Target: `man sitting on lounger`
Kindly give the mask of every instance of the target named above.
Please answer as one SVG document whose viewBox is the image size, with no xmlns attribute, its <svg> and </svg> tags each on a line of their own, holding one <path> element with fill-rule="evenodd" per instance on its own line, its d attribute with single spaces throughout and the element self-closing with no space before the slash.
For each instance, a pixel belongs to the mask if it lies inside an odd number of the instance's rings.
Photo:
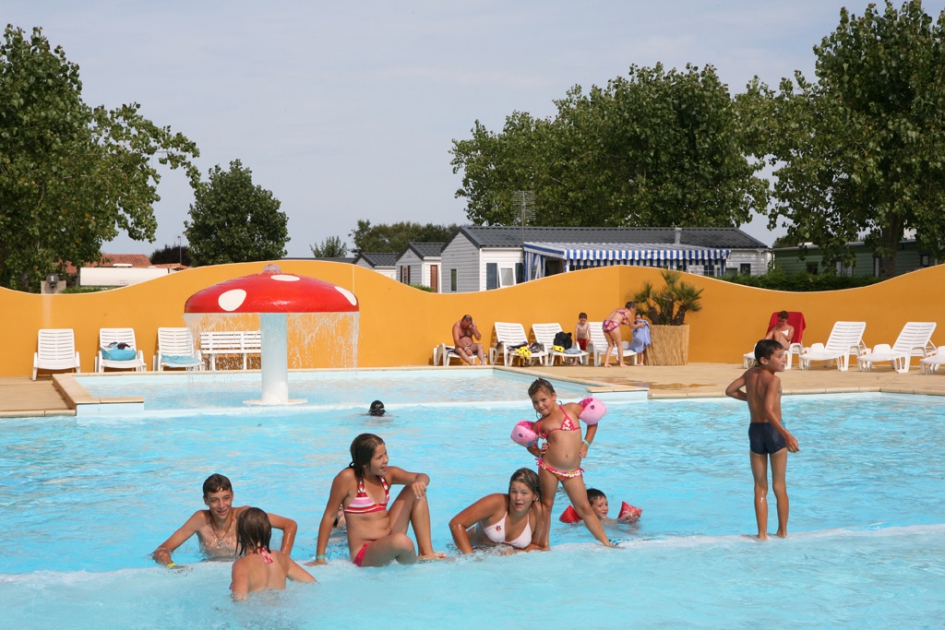
<svg viewBox="0 0 945 630">
<path fill-rule="evenodd" d="M 778 313 L 778 323 L 770 329 L 764 339 L 773 339 L 779 342 L 785 350 L 789 349 L 794 337 L 795 331 L 794 327 L 788 324 L 789 315 L 787 311 L 782 311 Z"/>
<path fill-rule="evenodd" d="M 237 536 L 236 522 L 239 514 L 248 507 L 232 507 L 234 494 L 230 480 L 223 475 L 213 474 L 203 483 L 203 494 L 204 502 L 209 509 L 199 510 L 190 517 L 187 522 L 153 552 L 152 556 L 156 562 L 170 569 L 179 566 L 170 558 L 173 551 L 196 533 L 202 552 L 210 559 L 236 559 Z M 293 520 L 269 513 L 268 515 L 271 527 L 282 530 L 282 541 L 280 551 L 288 556 L 291 552 L 297 530 L 297 523 Z"/>
<path fill-rule="evenodd" d="M 482 344 L 478 343 L 481 339 L 481 335 L 471 316 L 467 314 L 459 321 L 454 324 L 452 332 L 455 351 L 466 363 L 472 365 L 474 356 L 478 356 L 480 364 L 484 365 L 486 363 Z"/>
</svg>

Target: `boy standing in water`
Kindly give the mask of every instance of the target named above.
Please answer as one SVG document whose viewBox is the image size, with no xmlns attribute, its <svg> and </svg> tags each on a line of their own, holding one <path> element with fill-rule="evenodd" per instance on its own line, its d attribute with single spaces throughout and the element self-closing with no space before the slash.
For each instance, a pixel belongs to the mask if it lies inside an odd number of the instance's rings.
<svg viewBox="0 0 945 630">
<path fill-rule="evenodd" d="M 777 502 L 778 522 L 777 536 L 786 537 L 789 506 L 785 477 L 788 451 L 794 453 L 799 451 L 797 439 L 783 427 L 781 411 L 781 383 L 776 373 L 784 371 L 786 361 L 783 347 L 776 339 L 766 339 L 758 342 L 755 347 L 756 366 L 752 367 L 727 387 L 725 395 L 748 403 L 750 414 L 749 438 L 751 467 L 754 479 L 754 504 L 758 529 L 758 539 L 763 540 L 767 538 L 768 507 L 767 502 L 768 483 L 767 476 L 768 459 L 770 458 L 772 473 L 772 483 Z"/>
</svg>

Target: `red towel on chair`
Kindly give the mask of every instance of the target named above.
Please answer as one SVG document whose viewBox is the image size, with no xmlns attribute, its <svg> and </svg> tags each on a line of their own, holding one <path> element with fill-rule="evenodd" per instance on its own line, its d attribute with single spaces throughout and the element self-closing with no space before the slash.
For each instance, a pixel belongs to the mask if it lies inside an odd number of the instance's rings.
<svg viewBox="0 0 945 630">
<path fill-rule="evenodd" d="M 802 343 L 803 332 L 806 327 L 805 319 L 801 312 L 788 312 L 788 324 L 794 328 L 794 336 L 790 343 Z M 772 313 L 766 333 L 778 324 L 778 312 Z"/>
</svg>

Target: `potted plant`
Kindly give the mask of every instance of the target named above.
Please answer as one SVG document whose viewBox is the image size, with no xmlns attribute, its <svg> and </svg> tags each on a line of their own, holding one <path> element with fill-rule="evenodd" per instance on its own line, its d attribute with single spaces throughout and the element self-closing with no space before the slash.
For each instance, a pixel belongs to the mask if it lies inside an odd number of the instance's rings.
<svg viewBox="0 0 945 630">
<path fill-rule="evenodd" d="M 645 282 L 642 289 L 633 296 L 637 310 L 650 320 L 650 328 L 652 345 L 648 348 L 647 357 L 650 365 L 684 365 L 688 362 L 689 328 L 684 319 L 688 313 L 701 311 L 701 294 L 703 290 L 683 281 L 679 272 L 662 269 L 661 274 L 666 286 L 658 290 L 649 282 Z"/>
</svg>

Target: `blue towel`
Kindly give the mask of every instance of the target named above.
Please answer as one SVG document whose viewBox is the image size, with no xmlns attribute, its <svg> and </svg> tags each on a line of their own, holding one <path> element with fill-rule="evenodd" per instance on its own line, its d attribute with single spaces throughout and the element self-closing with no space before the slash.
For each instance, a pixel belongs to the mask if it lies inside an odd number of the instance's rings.
<svg viewBox="0 0 945 630">
<path fill-rule="evenodd" d="M 642 353 L 647 346 L 651 345 L 651 340 L 649 322 L 643 319 L 644 326 L 633 331 L 633 337 L 630 348 L 633 351 L 637 353 Z"/>
<path fill-rule="evenodd" d="M 162 362 L 170 366 L 183 366 L 181 367 L 189 366 L 200 363 L 195 356 L 181 356 L 165 355 L 161 355 Z"/>
</svg>

